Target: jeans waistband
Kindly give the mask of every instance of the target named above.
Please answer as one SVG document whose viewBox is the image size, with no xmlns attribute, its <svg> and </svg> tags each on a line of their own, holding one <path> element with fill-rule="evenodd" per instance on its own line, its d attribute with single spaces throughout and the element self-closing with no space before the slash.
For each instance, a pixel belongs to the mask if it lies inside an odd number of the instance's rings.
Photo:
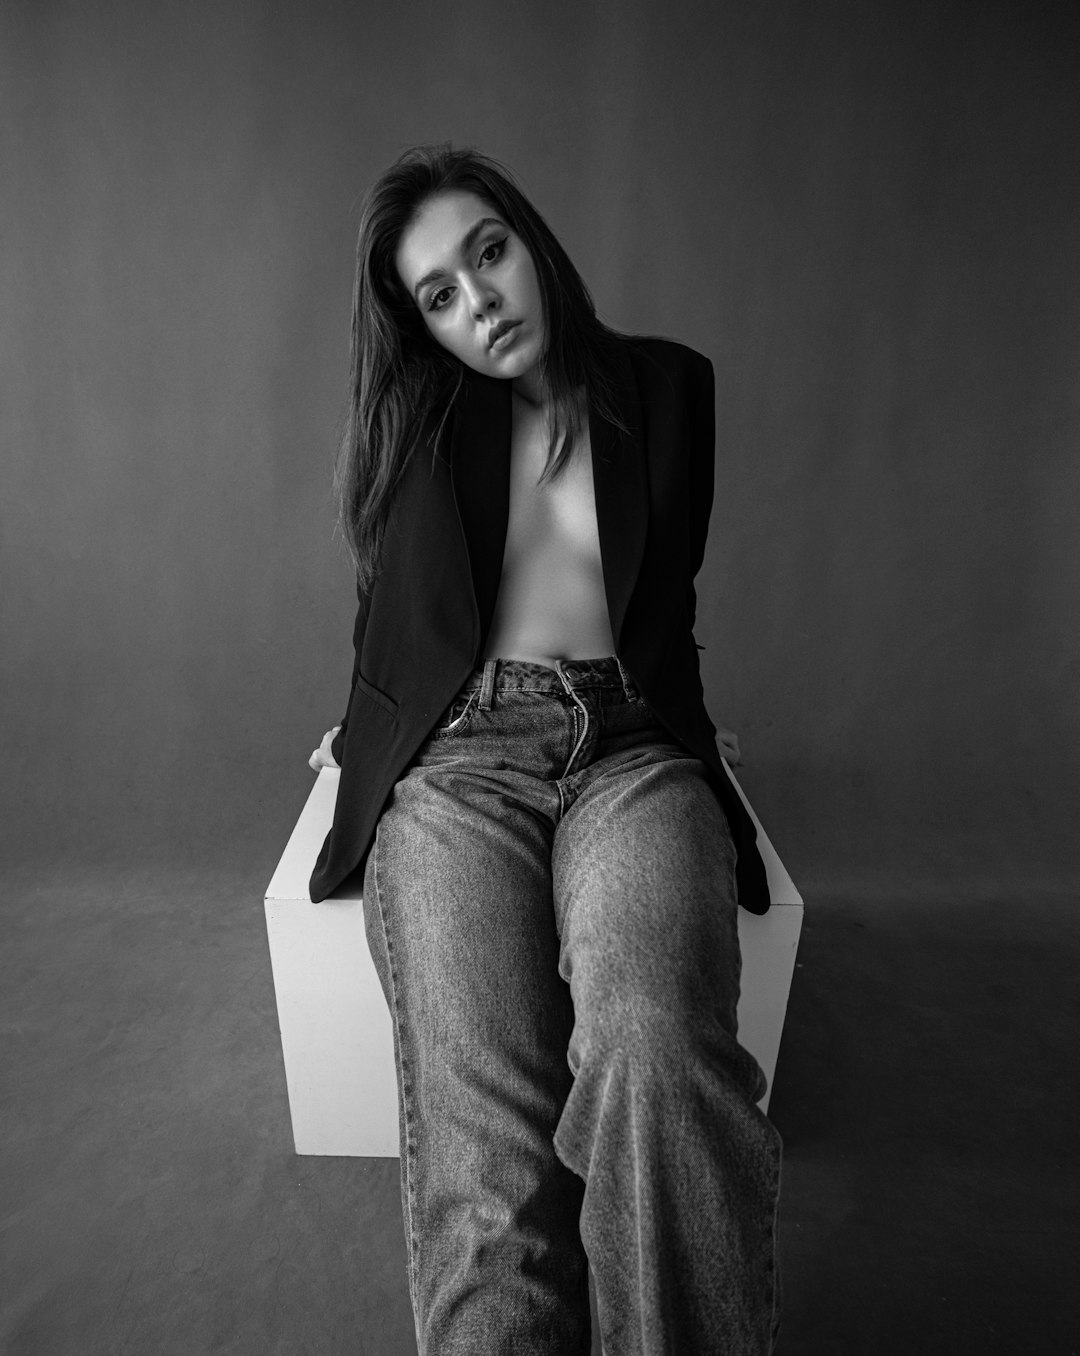
<svg viewBox="0 0 1080 1356">
<path fill-rule="evenodd" d="M 637 700 L 638 690 L 616 655 L 606 657 L 590 659 L 557 660 L 554 668 L 524 660 L 492 658 L 476 669 L 461 689 L 463 693 L 477 691 L 481 693 L 480 707 L 489 706 L 493 692 L 523 691 L 560 694 L 590 688 L 622 689 L 628 700 Z"/>
</svg>

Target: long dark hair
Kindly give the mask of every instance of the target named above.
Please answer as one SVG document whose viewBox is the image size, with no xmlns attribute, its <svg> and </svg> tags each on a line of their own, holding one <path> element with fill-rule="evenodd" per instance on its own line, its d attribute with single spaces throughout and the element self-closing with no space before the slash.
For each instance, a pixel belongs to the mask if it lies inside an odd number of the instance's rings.
<svg viewBox="0 0 1080 1356">
<path fill-rule="evenodd" d="M 364 204 L 358 233 L 351 331 L 350 388 L 335 477 L 342 531 L 355 562 L 361 587 L 369 588 L 377 573 L 381 544 L 395 493 L 409 458 L 422 441 L 434 443 L 464 378 L 464 366 L 434 340 L 396 272 L 395 257 L 401 236 L 426 201 L 443 191 L 470 191 L 491 207 L 524 242 L 535 262 L 548 338 L 539 371 L 550 398 L 553 415 L 548 456 L 542 479 L 554 478 L 570 458 L 581 431 L 582 415 L 576 393 L 582 384 L 604 418 L 622 425 L 605 373 L 604 351 L 616 334 L 598 319 L 590 293 L 558 240 L 503 166 L 473 149 L 455 149 L 448 144 L 416 147 L 404 153 L 374 184 Z"/>
</svg>

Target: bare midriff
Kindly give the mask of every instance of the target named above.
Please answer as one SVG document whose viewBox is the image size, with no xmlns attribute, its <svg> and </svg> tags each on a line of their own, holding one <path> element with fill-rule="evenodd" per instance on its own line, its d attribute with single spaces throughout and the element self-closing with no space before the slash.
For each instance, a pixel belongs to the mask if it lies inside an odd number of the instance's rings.
<svg viewBox="0 0 1080 1356">
<path fill-rule="evenodd" d="M 500 585 L 485 657 L 524 660 L 553 667 L 556 660 L 598 658 L 615 653 L 606 600 L 595 505 L 590 442 L 586 423 L 570 461 L 553 480 L 538 484 L 547 456 L 547 430 L 540 411 L 515 394 L 511 456 L 509 518 Z"/>
</svg>

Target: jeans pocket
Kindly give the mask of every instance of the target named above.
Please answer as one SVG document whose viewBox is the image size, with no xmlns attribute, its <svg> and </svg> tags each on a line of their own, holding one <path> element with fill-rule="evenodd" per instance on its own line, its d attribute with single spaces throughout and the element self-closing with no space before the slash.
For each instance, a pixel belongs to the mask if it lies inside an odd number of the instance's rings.
<svg viewBox="0 0 1080 1356">
<path fill-rule="evenodd" d="M 448 738 L 460 734 L 470 724 L 479 693 L 477 689 L 467 694 L 459 694 L 443 714 L 432 733 L 435 739 Z"/>
</svg>

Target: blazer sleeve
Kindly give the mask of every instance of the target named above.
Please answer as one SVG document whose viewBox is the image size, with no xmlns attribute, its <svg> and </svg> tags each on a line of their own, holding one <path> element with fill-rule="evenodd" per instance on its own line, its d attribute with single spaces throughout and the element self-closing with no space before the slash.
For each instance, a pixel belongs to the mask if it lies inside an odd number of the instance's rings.
<svg viewBox="0 0 1080 1356">
<path fill-rule="evenodd" d="M 711 361 L 702 356 L 702 367 L 692 414 L 689 478 L 690 499 L 689 508 L 690 578 L 687 600 L 691 629 L 696 620 L 696 593 L 693 582 L 702 565 L 705 552 L 714 493 L 715 467 L 715 376 Z"/>
<path fill-rule="evenodd" d="M 345 741 L 354 692 L 355 692 L 368 616 L 369 604 L 369 596 L 360 587 L 357 582 L 358 606 L 353 633 L 354 659 L 350 684 L 349 696 L 345 713 L 342 719 L 340 728 L 331 745 L 331 752 L 340 767 L 343 760 Z"/>
</svg>

